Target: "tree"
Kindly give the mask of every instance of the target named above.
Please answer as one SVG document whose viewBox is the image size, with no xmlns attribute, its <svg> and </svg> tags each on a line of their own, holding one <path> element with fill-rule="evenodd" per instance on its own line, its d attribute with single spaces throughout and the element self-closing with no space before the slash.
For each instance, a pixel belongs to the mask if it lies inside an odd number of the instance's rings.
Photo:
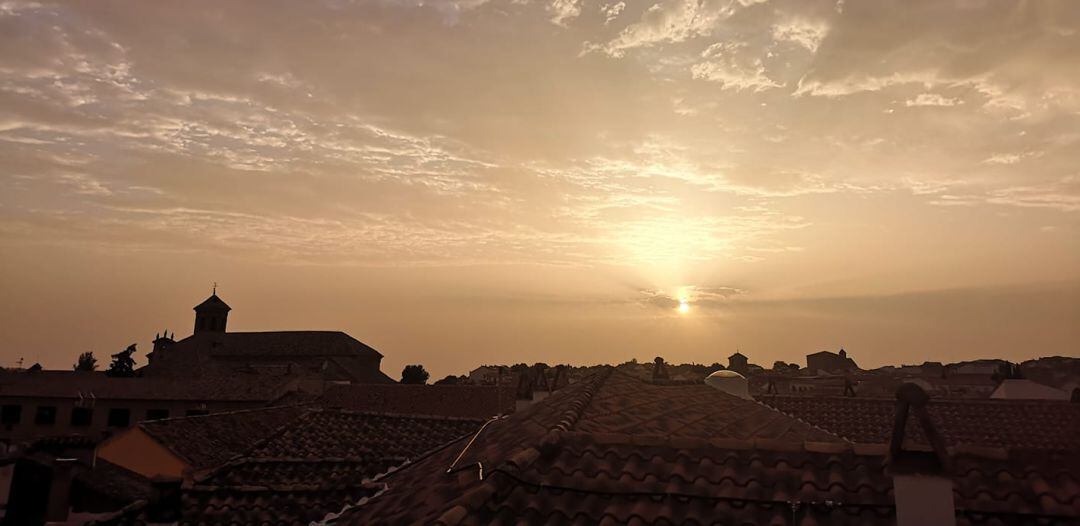
<svg viewBox="0 0 1080 526">
<path fill-rule="evenodd" d="M 426 383 L 430 376 L 423 366 L 419 364 L 413 365 L 406 365 L 402 372 L 401 383 L 406 384 L 418 384 L 422 385 Z"/>
<path fill-rule="evenodd" d="M 448 376 L 438 381 L 434 382 L 434 385 L 467 385 L 470 383 L 468 377 L 464 375 L 458 376 L 452 375 L 448 375 Z"/>
<path fill-rule="evenodd" d="M 79 355 L 77 362 L 73 367 L 73 370 L 78 371 L 95 371 L 97 368 L 97 361 L 92 352 L 87 351 Z"/>
<path fill-rule="evenodd" d="M 136 351 L 136 344 L 132 344 L 123 351 L 112 355 L 112 361 L 106 372 L 107 376 L 118 377 L 130 377 L 135 376 L 134 366 L 135 362 L 132 356 Z"/>
</svg>

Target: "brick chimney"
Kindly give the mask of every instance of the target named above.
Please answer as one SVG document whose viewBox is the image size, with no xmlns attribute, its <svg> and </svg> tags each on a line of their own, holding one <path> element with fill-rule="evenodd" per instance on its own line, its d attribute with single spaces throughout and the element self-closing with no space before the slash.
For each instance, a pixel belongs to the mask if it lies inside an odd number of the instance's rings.
<svg viewBox="0 0 1080 526">
<path fill-rule="evenodd" d="M 943 526 L 956 526 L 950 459 L 946 451 L 944 441 L 930 417 L 926 407 L 929 397 L 917 384 L 905 383 L 897 391 L 896 417 L 890 445 L 888 470 L 893 479 L 895 500 L 898 526 L 915 526 L 932 524 Z M 921 426 L 932 447 L 932 451 L 908 450 L 904 448 L 904 436 L 910 414 L 915 414 L 917 424 Z"/>
</svg>

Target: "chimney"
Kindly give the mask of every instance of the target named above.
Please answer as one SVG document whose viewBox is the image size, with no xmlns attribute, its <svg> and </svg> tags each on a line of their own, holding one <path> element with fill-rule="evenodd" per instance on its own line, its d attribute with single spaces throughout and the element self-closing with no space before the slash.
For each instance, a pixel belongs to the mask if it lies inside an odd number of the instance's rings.
<svg viewBox="0 0 1080 526">
<path fill-rule="evenodd" d="M 552 390 L 547 378 L 546 370 L 547 366 L 541 363 L 536 363 L 533 368 L 534 373 L 532 395 L 532 400 L 537 401 L 542 400 L 550 396 Z"/>
<path fill-rule="evenodd" d="M 181 486 L 182 480 L 178 477 L 159 476 L 151 478 L 151 491 L 146 509 L 148 522 L 155 523 L 165 523 L 179 521 L 181 514 Z"/>
<path fill-rule="evenodd" d="M 519 376 L 519 380 L 516 392 L 515 410 L 519 411 L 532 404 L 533 398 L 533 388 L 534 388 L 532 379 L 527 372 L 522 372 Z"/>
<path fill-rule="evenodd" d="M 896 416 L 889 454 L 889 472 L 893 478 L 896 509 L 898 526 L 913 526 L 931 524 L 945 526 L 955 526 L 955 508 L 953 496 L 953 483 L 950 473 L 950 462 L 943 439 L 930 418 L 926 407 L 929 397 L 917 384 L 907 383 L 898 388 Z M 904 438 L 908 418 L 913 413 L 932 447 L 932 451 L 916 451 L 904 449 Z"/>
<path fill-rule="evenodd" d="M 52 473 L 45 515 L 45 522 L 62 522 L 67 521 L 70 507 L 70 496 L 75 467 L 77 460 L 73 458 L 56 458 L 52 464 Z"/>
<path fill-rule="evenodd" d="M 652 373 L 652 378 L 654 381 L 659 380 L 665 380 L 669 379 L 669 376 L 664 359 L 658 356 L 654 360 L 654 365 Z"/>
</svg>

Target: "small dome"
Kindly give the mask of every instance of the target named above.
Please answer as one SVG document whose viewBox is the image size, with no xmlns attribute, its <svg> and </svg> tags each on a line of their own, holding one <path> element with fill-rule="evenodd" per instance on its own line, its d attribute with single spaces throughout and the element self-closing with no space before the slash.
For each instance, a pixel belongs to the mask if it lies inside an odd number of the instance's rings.
<svg viewBox="0 0 1080 526">
<path fill-rule="evenodd" d="M 709 375 L 703 382 L 707 385 L 717 389 L 730 395 L 745 399 L 750 399 L 748 391 L 748 383 L 745 377 L 737 372 L 728 370 L 719 370 Z"/>
</svg>

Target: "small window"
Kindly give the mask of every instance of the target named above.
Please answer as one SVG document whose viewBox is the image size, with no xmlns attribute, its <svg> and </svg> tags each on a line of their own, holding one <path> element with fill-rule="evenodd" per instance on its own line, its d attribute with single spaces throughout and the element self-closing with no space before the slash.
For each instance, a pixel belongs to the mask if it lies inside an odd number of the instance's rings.
<svg viewBox="0 0 1080 526">
<path fill-rule="evenodd" d="M 146 420 L 159 420 L 169 418 L 169 409 L 149 409 L 146 413 Z"/>
<path fill-rule="evenodd" d="M 191 409 L 186 411 L 186 416 L 201 416 L 208 415 L 209 411 L 205 409 Z"/>
<path fill-rule="evenodd" d="M 35 415 L 35 425 L 54 425 L 56 421 L 57 410 L 56 406 L 38 406 Z"/>
<path fill-rule="evenodd" d="M 72 410 L 70 423 L 71 422 L 71 426 L 82 427 L 90 426 L 92 422 L 93 410 L 92 408 L 80 407 L 76 407 Z"/>
<path fill-rule="evenodd" d="M 109 410 L 107 424 L 110 427 L 127 427 L 130 423 L 130 410 L 125 408 L 113 408 Z"/>
<path fill-rule="evenodd" d="M 0 423 L 10 425 L 19 423 L 21 420 L 22 405 L 3 405 L 0 411 Z"/>
</svg>

